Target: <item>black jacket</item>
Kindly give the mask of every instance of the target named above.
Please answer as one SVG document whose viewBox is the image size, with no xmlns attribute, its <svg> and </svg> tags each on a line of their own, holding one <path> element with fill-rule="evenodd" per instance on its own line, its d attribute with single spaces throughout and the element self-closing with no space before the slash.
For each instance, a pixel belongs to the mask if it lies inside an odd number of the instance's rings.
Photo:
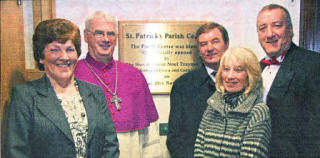
<svg viewBox="0 0 320 158">
<path fill-rule="evenodd" d="M 37 80 L 13 87 L 11 99 L 9 106 L 5 145 L 5 158 L 45 158 L 76 157 L 76 153 L 74 143 L 69 125 L 61 105 L 46 75 L 43 75 L 43 77 Z M 85 107 L 88 121 L 87 158 L 115 157 L 119 157 L 118 141 L 113 122 L 109 113 L 103 91 L 100 87 L 76 79 L 81 97 Z"/>
<path fill-rule="evenodd" d="M 292 44 L 273 82 L 267 97 L 267 104 L 271 112 L 272 126 L 271 157 L 320 157 L 320 136 L 319 132 L 320 126 L 320 74 L 319 76 L 320 68 L 320 55 L 314 52 L 303 49 L 298 47 L 294 44 Z M 265 68 L 265 64 L 261 63 L 262 69 Z"/>
<path fill-rule="evenodd" d="M 171 109 L 170 107 L 169 126 L 169 130 L 167 138 L 167 146 L 169 151 L 172 158 L 181 157 L 185 158 L 189 158 L 193 157 L 195 140 L 203 113 L 207 107 L 207 99 L 212 95 L 215 90 L 215 85 L 214 83 L 208 74 L 204 65 L 199 68 L 191 71 L 183 75 L 176 80 L 173 85 L 170 96 L 170 101 Z"/>
</svg>

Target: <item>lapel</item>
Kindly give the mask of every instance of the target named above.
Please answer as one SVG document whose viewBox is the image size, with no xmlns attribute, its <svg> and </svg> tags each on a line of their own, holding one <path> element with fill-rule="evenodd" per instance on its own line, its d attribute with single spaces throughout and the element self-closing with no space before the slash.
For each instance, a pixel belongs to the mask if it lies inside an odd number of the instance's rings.
<svg viewBox="0 0 320 158">
<path fill-rule="evenodd" d="M 266 63 L 260 62 L 261 70 L 262 70 L 268 65 Z"/>
<path fill-rule="evenodd" d="M 60 130 L 74 143 L 73 139 L 69 125 L 66 118 L 60 102 L 57 97 L 49 80 L 46 75 L 45 73 L 37 82 L 36 85 L 37 86 L 36 90 L 39 96 L 35 98 L 35 104 L 40 111 L 50 120 L 51 120 L 54 125 Z"/>
<path fill-rule="evenodd" d="M 295 53 L 296 47 L 292 42 L 292 44 L 285 58 L 284 59 L 276 76 L 269 91 L 267 98 L 267 102 L 272 98 L 280 98 L 284 96 L 284 95 L 288 90 L 295 75 L 295 71 L 293 67 L 294 65 L 295 57 Z"/>
<path fill-rule="evenodd" d="M 86 83 L 75 78 L 75 79 L 78 84 L 78 86 L 79 92 L 82 98 L 82 100 L 84 104 L 86 110 L 88 122 L 88 142 L 90 141 L 94 132 L 95 127 L 96 125 L 96 121 L 94 121 L 96 117 L 95 117 L 96 115 L 99 111 L 99 109 L 95 108 L 98 106 L 92 106 L 92 104 L 96 102 L 96 99 L 95 101 L 91 90 L 87 85 L 86 87 Z"/>
<path fill-rule="evenodd" d="M 198 92 L 199 95 L 196 95 L 200 98 L 196 100 L 202 100 L 206 101 L 208 98 L 208 97 L 212 95 L 212 94 L 215 90 L 215 84 L 212 80 L 208 74 L 208 73 L 203 63 L 202 66 L 198 69 L 197 73 L 193 74 L 196 76 L 192 77 L 195 79 L 195 91 L 199 91 Z"/>
</svg>

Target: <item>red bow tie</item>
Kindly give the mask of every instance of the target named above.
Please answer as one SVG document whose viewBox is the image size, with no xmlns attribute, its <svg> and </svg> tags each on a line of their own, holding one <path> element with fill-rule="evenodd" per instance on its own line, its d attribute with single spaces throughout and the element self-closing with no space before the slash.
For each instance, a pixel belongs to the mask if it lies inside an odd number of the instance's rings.
<svg viewBox="0 0 320 158">
<path fill-rule="evenodd" d="M 273 57 L 270 59 L 265 59 L 265 58 L 261 60 L 261 62 L 266 64 L 267 65 L 281 65 L 281 61 L 280 63 L 276 58 L 278 57 Z"/>
<path fill-rule="evenodd" d="M 261 61 L 261 62 L 266 64 L 267 65 L 281 65 L 281 62 L 276 59 L 278 58 L 274 56 L 270 59 L 265 59 L 264 57 Z M 288 51 L 286 51 L 282 53 L 281 58 L 282 59 L 286 56 L 287 52 Z"/>
</svg>

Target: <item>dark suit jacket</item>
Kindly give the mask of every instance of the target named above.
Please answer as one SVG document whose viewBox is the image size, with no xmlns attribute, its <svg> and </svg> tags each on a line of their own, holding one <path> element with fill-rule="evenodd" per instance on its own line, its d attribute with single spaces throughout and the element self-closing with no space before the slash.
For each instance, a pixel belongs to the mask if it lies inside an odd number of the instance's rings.
<svg viewBox="0 0 320 158">
<path fill-rule="evenodd" d="M 311 157 L 313 156 L 320 157 L 320 136 L 319 132 L 320 126 L 320 97 L 319 93 L 320 89 L 320 74 L 319 76 L 320 68 L 320 59 L 319 54 L 298 47 L 294 44 L 292 44 L 273 82 L 267 97 L 267 104 L 270 109 L 272 121 L 272 132 L 271 153 L 271 157 Z M 261 63 L 263 69 L 265 65 Z"/>
<path fill-rule="evenodd" d="M 6 131 L 5 150 L 5 158 L 75 158 L 76 153 L 70 128 L 63 110 L 47 76 L 43 74 L 43 78 L 13 87 L 9 107 L 7 127 Z M 76 79 L 79 91 L 84 103 L 87 115 L 88 121 L 87 158 L 118 157 L 119 153 L 118 142 L 114 126 L 108 110 L 106 101 L 103 92 L 100 87 L 81 81 Z"/>
<path fill-rule="evenodd" d="M 191 71 L 183 75 L 176 80 L 173 85 L 170 96 L 170 104 L 171 104 L 169 120 L 169 130 L 167 138 L 167 146 L 172 158 L 178 157 L 182 157 L 187 158 L 193 157 L 195 140 L 203 113 L 207 107 L 207 99 L 212 95 L 215 90 L 215 85 L 210 77 L 207 72 L 204 65 L 199 68 Z"/>
</svg>

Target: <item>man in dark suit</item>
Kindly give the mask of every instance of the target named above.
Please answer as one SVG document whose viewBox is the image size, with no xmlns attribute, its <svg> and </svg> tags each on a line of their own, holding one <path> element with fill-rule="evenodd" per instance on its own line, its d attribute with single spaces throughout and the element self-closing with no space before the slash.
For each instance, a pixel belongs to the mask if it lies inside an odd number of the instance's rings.
<svg viewBox="0 0 320 158">
<path fill-rule="evenodd" d="M 197 30 L 196 37 L 198 42 L 199 54 L 202 59 L 203 63 L 200 67 L 185 74 L 178 78 L 174 83 L 171 91 L 170 100 L 171 106 L 169 120 L 169 130 L 167 138 L 167 146 L 170 153 L 171 157 L 182 157 L 186 158 L 193 157 L 195 140 L 203 113 L 207 106 L 207 99 L 212 95 L 215 90 L 215 76 L 210 74 L 215 74 L 218 69 L 220 58 L 227 49 L 229 45 L 229 38 L 226 29 L 222 26 L 216 23 L 208 23 L 203 25 Z"/>
<path fill-rule="evenodd" d="M 265 58 L 261 60 L 262 72 L 265 90 L 264 93 L 264 102 L 269 106 L 271 114 L 272 124 L 271 157 L 320 157 L 320 136 L 317 131 L 320 127 L 320 97 L 319 93 L 320 77 L 320 59 L 319 54 L 296 46 L 292 41 L 293 31 L 291 20 L 289 13 L 284 7 L 275 4 L 271 4 L 264 7 L 259 13 L 257 19 L 257 29 L 259 41 L 266 54 Z"/>
</svg>

